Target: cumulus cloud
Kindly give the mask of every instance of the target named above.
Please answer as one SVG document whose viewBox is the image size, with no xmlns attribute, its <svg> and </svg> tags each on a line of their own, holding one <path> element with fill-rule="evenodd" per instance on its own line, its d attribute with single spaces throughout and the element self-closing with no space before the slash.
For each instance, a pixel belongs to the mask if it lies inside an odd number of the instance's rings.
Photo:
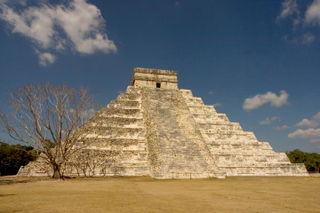
<svg viewBox="0 0 320 213">
<path fill-rule="evenodd" d="M 278 19 L 281 19 L 286 18 L 295 14 L 299 14 L 299 11 L 298 6 L 296 0 L 285 0 L 284 2 L 283 0 L 282 6 L 282 10 L 279 16 L 278 15 Z"/>
<path fill-rule="evenodd" d="M 27 6 L 17 9 L 6 1 L 1 0 L 0 3 L 0 19 L 5 20 L 11 28 L 13 33 L 18 33 L 30 39 L 37 47 L 37 52 L 43 52 L 39 56 L 39 63 L 42 65 L 46 65 L 54 62 L 55 58 L 52 52 L 61 51 L 70 48 L 76 52 L 83 54 L 91 54 L 100 51 L 105 53 L 116 52 L 117 50 L 116 46 L 113 41 L 108 39 L 105 28 L 105 21 L 101 14 L 100 10 L 96 6 L 89 3 L 85 0 L 72 0 L 67 4 L 61 4 L 55 5 L 51 4 L 47 1 L 40 1 L 40 4 L 32 6 Z"/>
<path fill-rule="evenodd" d="M 278 97 L 275 93 L 271 92 L 268 92 L 264 94 L 259 94 L 251 98 L 246 98 L 243 104 L 243 109 L 248 111 L 256 109 L 262 106 L 262 105 L 270 103 L 271 106 L 276 107 L 280 107 L 288 103 L 287 101 L 288 99 L 288 95 L 286 91 L 282 90 L 281 92 L 280 90 L 280 94 Z"/>
<path fill-rule="evenodd" d="M 293 43 L 297 43 L 305 45 L 308 45 L 312 43 L 316 40 L 316 36 L 314 34 L 304 31 L 307 29 L 306 26 L 309 27 L 316 26 L 320 26 L 320 0 L 312 0 L 312 2 L 307 8 L 305 11 L 300 11 L 299 7 L 297 3 L 297 0 L 284 0 L 282 3 L 282 9 L 280 14 L 277 18 L 277 20 L 288 19 L 292 20 L 292 23 L 294 27 L 293 32 L 293 34 L 295 34 L 291 40 Z M 296 30 L 299 26 L 301 30 Z M 299 15 L 302 13 L 304 15 Z"/>
<path fill-rule="evenodd" d="M 313 120 L 305 119 L 304 119 L 298 123 L 297 124 L 298 127 L 314 127 L 318 126 L 318 122 Z"/>
<path fill-rule="evenodd" d="M 298 138 L 305 139 L 309 139 L 311 143 L 312 142 L 320 142 L 320 128 L 317 129 L 311 128 L 307 129 L 299 129 L 289 134 L 288 137 L 291 139 L 300 139 Z"/>
<path fill-rule="evenodd" d="M 306 24 L 316 25 L 320 25 L 320 0 L 314 0 L 311 5 L 307 8 L 305 15 L 305 20 Z"/>
<path fill-rule="evenodd" d="M 290 127 L 286 125 L 281 125 L 283 126 L 277 126 L 273 128 L 278 131 L 284 130 L 290 128 Z"/>
<path fill-rule="evenodd" d="M 310 119 L 305 118 L 300 121 L 300 122 L 296 124 L 296 126 L 301 127 L 306 127 L 313 128 L 318 126 L 319 124 L 320 126 L 320 112 L 319 112 L 316 114 Z"/>
<path fill-rule="evenodd" d="M 319 112 L 314 115 L 313 115 L 311 119 L 303 118 L 300 122 L 296 124 L 296 126 L 301 127 L 307 127 L 307 129 L 298 129 L 288 135 L 289 138 L 294 139 L 300 138 L 305 139 L 309 139 L 311 143 L 312 142 L 320 142 L 320 128 L 315 128 L 318 127 L 320 124 L 320 112 Z"/>
<path fill-rule="evenodd" d="M 269 117 L 265 117 L 267 118 L 259 122 L 260 125 L 269 125 L 270 124 L 274 121 L 280 121 L 280 118 L 275 116 L 274 116 L 270 118 Z"/>
<path fill-rule="evenodd" d="M 315 120 L 319 120 L 320 122 L 320 112 L 319 112 L 315 114 L 312 118 Z"/>
<path fill-rule="evenodd" d="M 40 52 L 38 53 L 39 59 L 39 64 L 42 66 L 46 66 L 55 62 L 56 59 L 54 55 L 48 52 L 43 52 L 45 53 Z"/>
</svg>

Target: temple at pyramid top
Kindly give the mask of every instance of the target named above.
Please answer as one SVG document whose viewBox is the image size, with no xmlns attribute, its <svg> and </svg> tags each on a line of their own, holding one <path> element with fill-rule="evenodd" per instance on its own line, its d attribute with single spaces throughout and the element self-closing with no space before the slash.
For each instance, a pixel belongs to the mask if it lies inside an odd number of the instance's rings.
<svg viewBox="0 0 320 213">
<path fill-rule="evenodd" d="M 134 71 L 131 82 L 131 85 L 135 87 L 142 87 L 155 88 L 174 89 L 178 89 L 177 71 L 162 70 L 158 69 L 142 68 L 135 68 Z"/>
</svg>

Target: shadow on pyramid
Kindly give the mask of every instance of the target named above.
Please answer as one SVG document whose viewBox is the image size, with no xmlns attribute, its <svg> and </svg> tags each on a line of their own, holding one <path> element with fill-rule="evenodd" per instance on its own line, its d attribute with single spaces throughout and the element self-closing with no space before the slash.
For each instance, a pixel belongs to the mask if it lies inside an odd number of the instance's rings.
<svg viewBox="0 0 320 213">
<path fill-rule="evenodd" d="M 177 72 L 157 69 L 135 68 L 130 86 L 106 107 L 101 109 L 81 127 L 88 133 L 82 143 L 80 151 L 75 154 L 70 162 L 64 167 L 64 175 L 73 176 L 149 176 L 160 179 L 211 178 L 209 177 L 223 178 L 227 176 L 309 176 L 303 164 L 291 164 L 285 153 L 276 153 L 268 142 L 259 142 L 252 132 L 243 131 L 239 123 L 229 121 L 225 114 L 217 113 L 213 106 L 208 106 L 204 104 L 201 98 L 193 96 L 191 90 L 178 89 Z M 44 162 L 39 159 L 18 170 L 20 175 L 37 176 L 50 175 L 51 170 Z"/>
</svg>

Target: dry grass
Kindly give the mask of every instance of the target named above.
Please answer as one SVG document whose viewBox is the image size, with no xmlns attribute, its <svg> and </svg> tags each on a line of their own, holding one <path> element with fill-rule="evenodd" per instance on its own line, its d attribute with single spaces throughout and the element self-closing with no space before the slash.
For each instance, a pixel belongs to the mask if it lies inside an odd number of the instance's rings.
<svg viewBox="0 0 320 213">
<path fill-rule="evenodd" d="M 228 178 L 224 180 L 215 179 L 197 180 L 155 180 L 147 177 L 123 178 L 82 178 L 60 181 L 44 178 L 40 179 L 34 178 L 12 178 L 0 178 L 0 212 L 80 212 L 115 212 L 119 213 L 126 212 L 132 213 L 137 212 L 208 212 L 320 212 L 319 206 L 320 196 L 320 177 L 246 177 Z"/>
</svg>

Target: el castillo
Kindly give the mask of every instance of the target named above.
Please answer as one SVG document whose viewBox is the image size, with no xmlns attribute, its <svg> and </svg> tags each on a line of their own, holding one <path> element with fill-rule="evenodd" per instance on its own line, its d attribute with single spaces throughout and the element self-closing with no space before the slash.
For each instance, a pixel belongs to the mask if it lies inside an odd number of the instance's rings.
<svg viewBox="0 0 320 213">
<path fill-rule="evenodd" d="M 258 141 L 254 133 L 243 130 L 240 124 L 229 120 L 226 114 L 216 112 L 215 107 L 206 105 L 200 97 L 194 97 L 191 90 L 180 89 L 178 83 L 178 73 L 173 71 L 143 68 L 134 68 L 131 82 L 126 91 L 118 96 L 116 100 L 111 101 L 107 106 L 102 108 L 79 129 L 86 135 L 75 147 L 79 149 L 64 168 L 64 174 L 70 176 L 148 176 L 158 179 L 187 179 L 210 178 L 223 178 L 231 176 L 309 176 L 304 164 L 291 163 L 285 153 L 276 153 L 268 142 Z M 50 167 L 40 158 L 19 169 L 18 176 L 49 176 L 51 171 Z"/>
</svg>

